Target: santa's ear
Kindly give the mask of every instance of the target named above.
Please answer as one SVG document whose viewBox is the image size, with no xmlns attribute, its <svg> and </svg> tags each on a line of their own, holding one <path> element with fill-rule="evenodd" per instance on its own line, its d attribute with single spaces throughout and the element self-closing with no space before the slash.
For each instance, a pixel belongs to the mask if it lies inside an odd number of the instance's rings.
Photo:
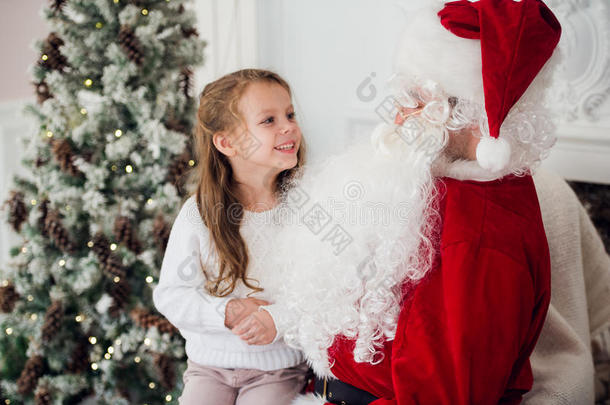
<svg viewBox="0 0 610 405">
<path fill-rule="evenodd" d="M 218 150 L 226 156 L 231 157 L 235 156 L 237 152 L 235 147 L 233 146 L 232 141 L 230 134 L 226 131 L 221 131 L 214 134 L 212 139 L 213 143 L 217 150 Z"/>
</svg>

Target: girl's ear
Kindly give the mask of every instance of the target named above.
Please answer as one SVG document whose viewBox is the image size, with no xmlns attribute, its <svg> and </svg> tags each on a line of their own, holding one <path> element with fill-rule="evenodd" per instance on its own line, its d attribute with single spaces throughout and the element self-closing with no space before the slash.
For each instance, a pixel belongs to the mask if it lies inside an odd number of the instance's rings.
<svg viewBox="0 0 610 405">
<path fill-rule="evenodd" d="M 227 131 L 221 131 L 213 134 L 213 143 L 216 148 L 222 153 L 228 157 L 232 157 L 237 154 L 237 150 L 232 144 L 231 139 Z"/>
</svg>

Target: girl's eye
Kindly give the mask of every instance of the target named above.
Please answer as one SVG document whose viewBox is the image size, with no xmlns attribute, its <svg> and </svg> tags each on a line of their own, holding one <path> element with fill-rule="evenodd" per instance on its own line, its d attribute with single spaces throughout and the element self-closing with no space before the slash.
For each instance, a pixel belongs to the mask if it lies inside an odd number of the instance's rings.
<svg viewBox="0 0 610 405">
<path fill-rule="evenodd" d="M 269 124 L 274 122 L 274 117 L 270 117 L 260 123 L 264 124 Z"/>
<path fill-rule="evenodd" d="M 289 117 L 287 118 L 291 120 L 294 119 L 296 117 L 296 113 L 294 112 L 289 113 L 287 116 Z"/>
</svg>

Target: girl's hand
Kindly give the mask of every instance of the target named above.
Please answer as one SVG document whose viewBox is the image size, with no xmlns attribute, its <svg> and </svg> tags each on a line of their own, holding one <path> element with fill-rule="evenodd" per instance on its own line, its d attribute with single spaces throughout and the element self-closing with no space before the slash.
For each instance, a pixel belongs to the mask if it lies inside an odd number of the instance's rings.
<svg viewBox="0 0 610 405">
<path fill-rule="evenodd" d="M 237 335 L 249 345 L 263 345 L 270 344 L 274 339 L 277 333 L 277 331 L 272 317 L 267 311 L 263 310 L 251 314 L 239 323 L 236 327 L 232 329 L 232 332 Z"/>
<path fill-rule="evenodd" d="M 225 309 L 225 326 L 230 329 L 232 329 L 247 317 L 258 310 L 260 306 L 269 305 L 269 302 L 259 299 L 250 297 L 243 299 L 233 299 L 228 302 Z"/>
</svg>

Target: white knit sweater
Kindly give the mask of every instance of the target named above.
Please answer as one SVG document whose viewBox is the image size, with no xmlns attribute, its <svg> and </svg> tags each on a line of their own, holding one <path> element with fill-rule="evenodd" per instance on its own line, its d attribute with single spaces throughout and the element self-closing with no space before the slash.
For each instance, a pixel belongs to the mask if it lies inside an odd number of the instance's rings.
<svg viewBox="0 0 610 405">
<path fill-rule="evenodd" d="M 610 403 L 608 388 L 610 381 L 610 260 L 598 235 L 586 212 L 569 186 L 558 176 L 541 169 L 534 177 L 551 257 L 551 302 L 545 323 L 531 359 L 534 378 L 533 389 L 523 398 L 526 405 L 578 405 L 593 404 L 595 400 L 605 404 Z"/>
<path fill-rule="evenodd" d="M 248 345 L 224 326 L 226 303 L 233 298 L 245 298 L 250 291 L 240 282 L 233 293 L 226 297 L 213 297 L 204 290 L 205 278 L 201 268 L 214 277 L 218 274 L 218 260 L 207 230 L 198 211 L 195 196 L 191 196 L 183 205 L 173 224 L 162 265 L 159 282 L 153 292 L 153 300 L 156 307 L 180 332 L 186 341 L 186 354 L 191 361 L 203 365 L 225 368 L 245 368 L 269 371 L 295 366 L 305 360 L 300 351 L 290 348 L 280 338 L 268 345 Z M 249 295 L 271 301 L 278 286 L 274 284 L 274 278 L 265 265 L 267 255 L 271 253 L 271 236 L 278 225 L 277 217 L 278 209 L 257 213 L 245 210 L 240 230 L 249 251 L 249 262 L 247 274 L 254 284 L 258 283 L 265 291 Z"/>
</svg>

